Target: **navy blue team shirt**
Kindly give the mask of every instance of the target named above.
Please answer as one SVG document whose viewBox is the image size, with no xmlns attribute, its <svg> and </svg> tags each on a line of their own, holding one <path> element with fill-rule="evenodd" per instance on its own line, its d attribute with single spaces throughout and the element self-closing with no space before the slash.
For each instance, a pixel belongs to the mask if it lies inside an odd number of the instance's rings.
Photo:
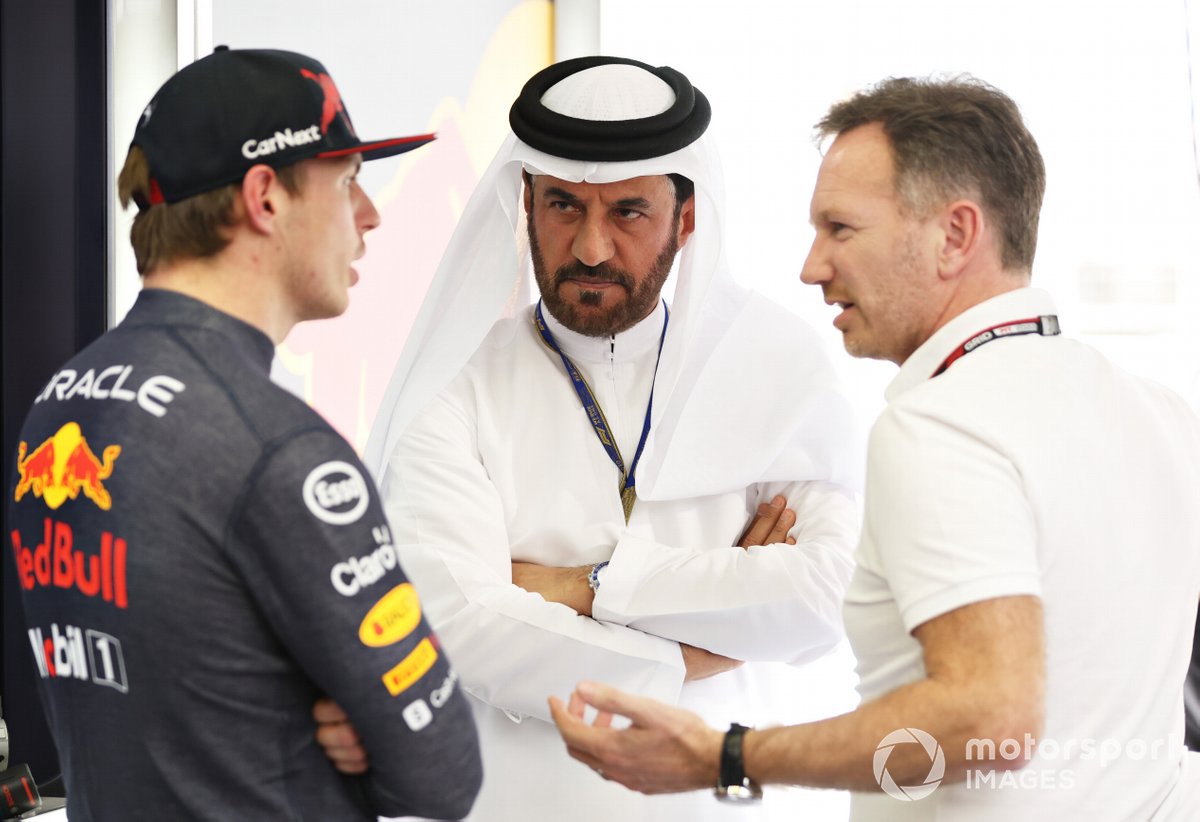
<svg viewBox="0 0 1200 822">
<path fill-rule="evenodd" d="M 268 379 L 273 347 L 267 335 L 245 323 L 177 292 L 145 288 L 125 320 L 66 364 L 39 395 L 22 428 L 10 503 L 11 547 L 42 696 L 62 761 L 72 822 L 118 819 L 236 819 L 347 820 L 406 815 L 457 818 L 467 813 L 482 781 L 476 728 L 448 660 L 421 614 L 419 596 L 403 574 L 373 482 L 349 445 L 315 411 Z M 325 694 L 344 707 L 369 753 L 371 768 L 364 778 L 338 774 L 315 742 L 312 705 Z"/>
</svg>

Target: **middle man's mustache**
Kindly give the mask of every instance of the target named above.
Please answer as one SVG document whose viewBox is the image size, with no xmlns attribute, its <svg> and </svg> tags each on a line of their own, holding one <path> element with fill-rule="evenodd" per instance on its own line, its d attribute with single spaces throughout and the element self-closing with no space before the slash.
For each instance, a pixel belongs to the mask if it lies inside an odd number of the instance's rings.
<svg viewBox="0 0 1200 822">
<path fill-rule="evenodd" d="M 630 289 L 632 284 L 632 280 L 628 273 L 605 263 L 595 266 L 586 266 L 578 262 L 565 264 L 558 268 L 555 274 L 555 285 L 560 285 L 570 280 L 584 279 L 599 283 L 604 282 L 614 283 Z"/>
</svg>

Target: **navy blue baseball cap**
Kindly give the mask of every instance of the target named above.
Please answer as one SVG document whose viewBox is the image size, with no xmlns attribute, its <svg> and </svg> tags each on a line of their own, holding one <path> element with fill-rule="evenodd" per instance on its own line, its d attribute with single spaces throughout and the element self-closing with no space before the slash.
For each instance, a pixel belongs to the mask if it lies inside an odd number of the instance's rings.
<svg viewBox="0 0 1200 822">
<path fill-rule="evenodd" d="M 301 54 L 279 50 L 235 50 L 219 45 L 213 53 L 183 68 L 163 84 L 142 114 L 132 140 L 145 154 L 151 177 L 150 200 L 137 205 L 142 209 L 162 202 L 171 203 L 241 180 L 247 170 L 259 163 L 277 168 L 310 158 L 327 158 L 359 153 L 368 161 L 407 152 L 436 139 L 434 134 L 367 140 L 359 139 L 336 85 L 320 61 Z"/>
</svg>

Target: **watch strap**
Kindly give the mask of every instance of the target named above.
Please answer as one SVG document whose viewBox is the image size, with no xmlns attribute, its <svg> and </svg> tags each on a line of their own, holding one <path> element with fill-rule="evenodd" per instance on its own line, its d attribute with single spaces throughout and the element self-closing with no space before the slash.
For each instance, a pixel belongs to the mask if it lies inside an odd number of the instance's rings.
<svg viewBox="0 0 1200 822">
<path fill-rule="evenodd" d="M 749 727 L 733 722 L 724 737 L 721 753 L 719 774 L 716 795 L 721 799 L 733 801 L 757 800 L 762 798 L 762 789 L 745 775 L 743 754 L 743 739 Z"/>
<path fill-rule="evenodd" d="M 606 560 L 593 565 L 588 575 L 587 581 L 590 588 L 593 592 L 597 591 L 600 586 L 600 573 L 610 562 Z"/>
</svg>

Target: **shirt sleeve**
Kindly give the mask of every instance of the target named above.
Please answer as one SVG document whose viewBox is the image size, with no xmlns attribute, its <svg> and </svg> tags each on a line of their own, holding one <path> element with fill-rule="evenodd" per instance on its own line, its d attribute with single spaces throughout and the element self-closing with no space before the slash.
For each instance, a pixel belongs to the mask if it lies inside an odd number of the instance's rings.
<svg viewBox="0 0 1200 822">
<path fill-rule="evenodd" d="M 748 661 L 805 662 L 825 654 L 843 638 L 842 604 L 853 568 L 852 554 L 858 533 L 859 512 L 853 493 L 841 486 L 823 481 L 758 486 L 752 490 L 752 511 L 778 494 L 784 495 L 798 519 L 790 534 L 797 544 L 775 544 L 744 549 L 738 546 L 703 548 L 667 545 L 627 533 L 618 543 L 592 606 L 595 617 L 695 645 L 725 656 Z M 703 498 L 688 504 L 705 505 Z"/>
<path fill-rule="evenodd" d="M 446 397 L 439 397 L 402 438 L 384 470 L 383 494 L 388 515 L 397 529 L 404 565 L 422 590 L 430 619 L 462 671 L 464 687 L 476 697 L 517 719 L 532 716 L 549 721 L 546 695 L 568 696 L 580 679 L 594 679 L 662 701 L 677 703 L 686 673 L 678 643 L 623 626 L 599 622 L 512 584 L 512 555 L 500 496 L 479 459 L 471 424 Z"/>
<path fill-rule="evenodd" d="M 869 452 L 865 527 L 870 531 L 877 555 L 868 559 L 888 581 L 906 629 L 910 632 L 926 621 L 967 604 L 1004 596 L 1041 594 L 1035 521 L 1017 468 L 987 432 L 975 428 L 968 421 L 950 420 L 935 410 L 894 405 L 885 411 L 872 431 Z"/>
<path fill-rule="evenodd" d="M 481 784 L 482 772 L 475 723 L 445 652 L 423 616 L 420 599 L 398 563 L 390 531 L 369 476 L 346 442 L 328 428 L 314 428 L 266 448 L 233 515 L 227 540 L 231 560 L 241 569 L 261 610 L 289 654 L 320 689 L 344 709 L 360 737 L 372 764 L 364 786 L 376 814 L 459 818 L 467 813 Z"/>
</svg>

